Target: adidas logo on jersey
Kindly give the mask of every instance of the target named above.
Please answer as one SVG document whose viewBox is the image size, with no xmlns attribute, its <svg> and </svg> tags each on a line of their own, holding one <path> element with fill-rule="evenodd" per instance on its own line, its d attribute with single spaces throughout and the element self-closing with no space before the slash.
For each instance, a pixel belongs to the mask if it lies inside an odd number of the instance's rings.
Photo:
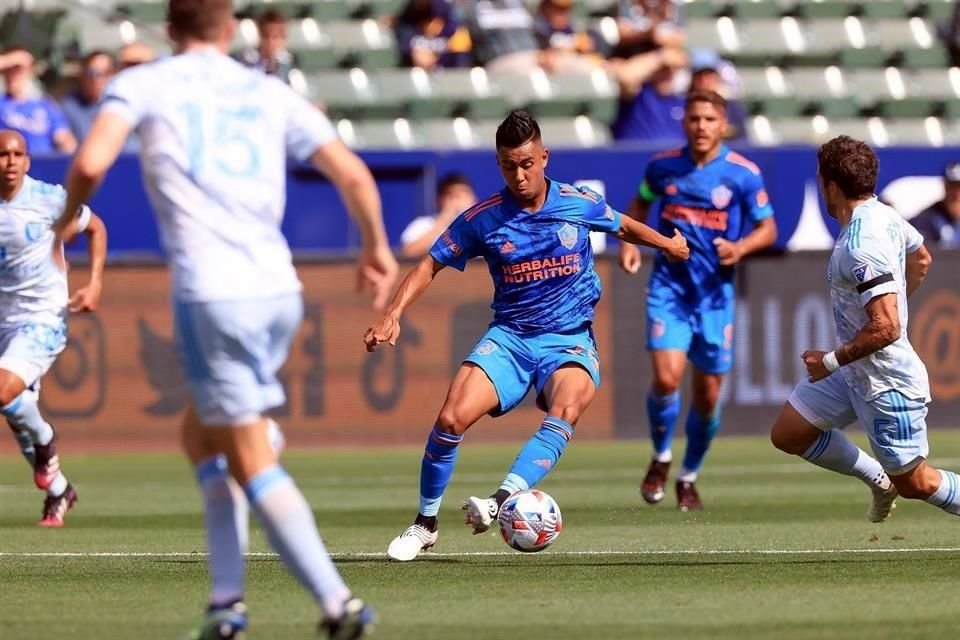
<svg viewBox="0 0 960 640">
<path fill-rule="evenodd" d="M 501 254 L 513 253 L 516 249 L 515 245 L 511 241 L 507 240 L 500 249 Z"/>
</svg>

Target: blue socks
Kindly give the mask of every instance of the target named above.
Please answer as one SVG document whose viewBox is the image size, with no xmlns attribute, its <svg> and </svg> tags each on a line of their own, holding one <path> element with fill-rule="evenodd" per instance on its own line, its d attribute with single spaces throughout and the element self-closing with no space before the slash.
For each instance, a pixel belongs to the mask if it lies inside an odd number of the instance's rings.
<svg viewBox="0 0 960 640">
<path fill-rule="evenodd" d="M 668 462 L 674 434 L 681 407 L 679 392 L 674 392 L 665 396 L 657 396 L 652 391 L 647 394 L 647 408 L 650 426 L 650 433 L 653 444 L 654 458 L 664 462 Z"/>
<path fill-rule="evenodd" d="M 960 476 L 950 471 L 939 469 L 941 476 L 941 482 L 939 488 L 931 496 L 926 499 L 927 502 L 949 513 L 956 515 L 960 515 Z"/>
<path fill-rule="evenodd" d="M 434 517 L 438 514 L 443 494 L 449 482 L 455 467 L 459 445 L 462 441 L 463 436 L 444 433 L 435 425 L 427 439 L 421 467 L 420 484 L 420 496 L 419 513 L 424 516 Z"/>
<path fill-rule="evenodd" d="M 209 565 L 212 583 L 210 605 L 216 608 L 225 607 L 243 599 L 245 563 L 244 554 L 247 550 L 249 533 L 248 503 L 239 486 L 228 474 L 226 458 L 221 455 L 206 460 L 197 466 L 195 473 L 203 496 Z"/>
<path fill-rule="evenodd" d="M 691 405 L 686 424 L 687 447 L 683 462 L 683 467 L 678 479 L 684 481 L 691 482 L 695 481 L 708 449 L 720 426 L 721 410 L 719 402 L 710 415 L 704 415 Z"/>
<path fill-rule="evenodd" d="M 288 474 L 278 464 L 265 469 L 249 480 L 244 489 L 250 504 L 256 512 L 269 541 L 291 573 L 306 587 L 330 619 L 343 616 L 343 605 L 352 595 L 335 567 L 320 537 L 313 514 L 307 502 Z"/>
<path fill-rule="evenodd" d="M 553 468 L 561 456 L 574 431 L 574 427 L 562 419 L 548 416 L 542 423 L 540 429 L 522 448 L 500 488 L 511 493 L 536 486 Z"/>
</svg>

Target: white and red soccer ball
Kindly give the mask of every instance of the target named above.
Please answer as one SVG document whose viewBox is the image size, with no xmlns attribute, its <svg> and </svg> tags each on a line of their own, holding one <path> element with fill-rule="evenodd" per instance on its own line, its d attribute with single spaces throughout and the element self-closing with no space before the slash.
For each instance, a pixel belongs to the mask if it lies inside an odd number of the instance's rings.
<svg viewBox="0 0 960 640">
<path fill-rule="evenodd" d="M 550 495 L 538 490 L 527 490 L 514 493 L 502 504 L 498 518 L 500 532 L 507 545 L 516 550 L 523 552 L 538 552 L 550 546 L 558 537 L 562 529 L 562 518 L 558 504 Z"/>
</svg>

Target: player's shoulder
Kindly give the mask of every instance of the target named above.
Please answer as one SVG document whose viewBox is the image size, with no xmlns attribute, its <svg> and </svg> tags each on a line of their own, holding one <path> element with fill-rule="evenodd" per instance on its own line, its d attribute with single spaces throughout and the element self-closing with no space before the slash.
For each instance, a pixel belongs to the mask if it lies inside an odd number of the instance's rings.
<svg viewBox="0 0 960 640">
<path fill-rule="evenodd" d="M 662 169 L 676 166 L 684 159 L 684 147 L 678 147 L 655 153 L 648 162 L 648 167 L 656 169 Z"/>
<path fill-rule="evenodd" d="M 26 190 L 29 197 L 32 201 L 61 201 L 65 199 L 66 195 L 66 191 L 61 185 L 40 180 L 28 175 L 24 177 L 24 184 L 22 188 Z"/>
<path fill-rule="evenodd" d="M 603 197 L 595 191 L 584 185 L 577 186 L 567 183 L 557 182 L 556 185 L 558 195 L 562 201 L 571 201 L 578 204 L 598 204 L 603 201 Z"/>
<path fill-rule="evenodd" d="M 464 211 L 460 216 L 459 219 L 474 226 L 485 222 L 490 219 L 490 214 L 498 210 L 504 201 L 503 191 L 498 191 Z"/>
<path fill-rule="evenodd" d="M 761 171 L 759 166 L 740 153 L 731 150 L 727 150 L 723 157 L 725 168 L 736 174 L 740 174 L 744 176 L 761 176 Z"/>
</svg>

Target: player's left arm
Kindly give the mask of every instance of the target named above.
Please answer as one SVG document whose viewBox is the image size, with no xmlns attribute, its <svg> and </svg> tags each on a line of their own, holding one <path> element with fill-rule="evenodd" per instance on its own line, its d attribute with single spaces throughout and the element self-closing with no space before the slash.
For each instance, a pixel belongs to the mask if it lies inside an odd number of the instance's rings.
<svg viewBox="0 0 960 640">
<path fill-rule="evenodd" d="M 928 273 L 933 260 L 931 254 L 924 244 L 924 235 L 908 222 L 902 222 L 902 227 L 904 234 L 905 268 L 906 293 L 909 298 L 922 284 Z"/>
<path fill-rule="evenodd" d="M 83 287 L 76 291 L 70 299 L 68 306 L 69 311 L 74 313 L 78 312 L 95 311 L 98 307 L 102 291 L 103 275 L 107 250 L 107 232 L 105 224 L 100 217 L 90 212 L 86 228 L 81 231 L 87 238 L 90 263 L 90 277 L 88 283 Z"/>
<path fill-rule="evenodd" d="M 721 237 L 714 240 L 720 264 L 724 266 L 736 265 L 743 257 L 772 246 L 777 239 L 777 228 L 773 211 L 760 173 L 750 171 L 744 181 L 741 202 L 742 211 L 755 225 L 751 232 L 739 240 L 732 242 Z"/>
<path fill-rule="evenodd" d="M 63 213 L 54 225 L 57 243 L 68 239 L 70 226 L 81 210 L 82 205 L 91 198 L 109 169 L 117 159 L 132 128 L 128 119 L 111 111 L 101 110 L 94 122 L 89 133 L 77 152 L 69 169 L 66 183 L 67 195 Z"/>
<path fill-rule="evenodd" d="M 651 227 L 628 216 L 622 216 L 620 227 L 615 234 L 618 239 L 631 244 L 648 246 L 663 251 L 670 261 L 682 261 L 689 258 L 689 250 L 685 237 L 676 229 L 673 237 L 664 236 Z"/>
</svg>

